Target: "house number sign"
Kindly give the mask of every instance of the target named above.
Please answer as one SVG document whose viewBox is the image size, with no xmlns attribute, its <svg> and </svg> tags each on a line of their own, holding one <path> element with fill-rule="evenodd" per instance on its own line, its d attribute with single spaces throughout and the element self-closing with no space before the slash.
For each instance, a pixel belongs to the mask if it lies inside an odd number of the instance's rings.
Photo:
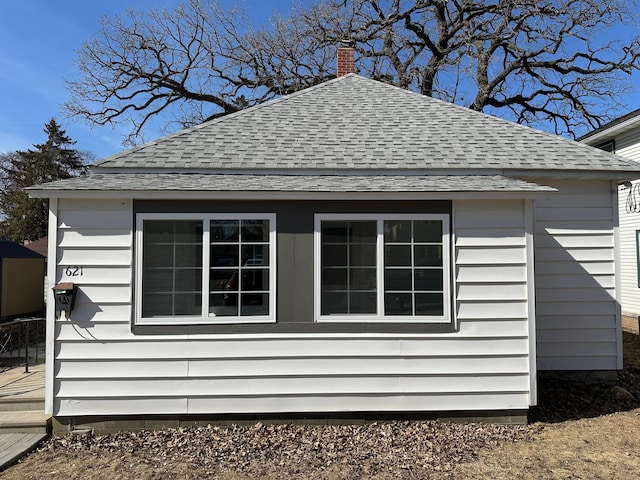
<svg viewBox="0 0 640 480">
<path fill-rule="evenodd" d="M 83 267 L 81 266 L 70 266 L 66 267 L 64 272 L 66 277 L 74 277 L 83 276 Z"/>
</svg>

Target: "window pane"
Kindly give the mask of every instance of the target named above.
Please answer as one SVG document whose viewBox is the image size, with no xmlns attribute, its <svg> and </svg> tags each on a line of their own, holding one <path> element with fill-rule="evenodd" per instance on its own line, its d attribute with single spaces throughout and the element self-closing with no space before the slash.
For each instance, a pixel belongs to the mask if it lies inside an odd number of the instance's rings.
<svg viewBox="0 0 640 480">
<path fill-rule="evenodd" d="M 183 315 L 197 315 L 201 313 L 202 290 L 202 233 L 203 223 L 199 220 L 144 220 L 143 225 L 142 265 L 142 314 L 147 317 Z"/>
<path fill-rule="evenodd" d="M 443 271 L 440 269 L 415 269 L 414 274 L 415 280 L 414 287 L 416 291 L 443 291 Z"/>
<path fill-rule="evenodd" d="M 146 240 L 143 253 L 143 264 L 144 268 L 151 267 L 172 267 L 174 264 L 174 244 L 164 244 L 160 245 L 156 244 L 146 244 Z"/>
<path fill-rule="evenodd" d="M 413 225 L 414 229 L 414 242 L 421 243 L 438 243 L 442 242 L 442 221 L 438 220 L 415 220 Z"/>
<path fill-rule="evenodd" d="M 158 294 L 144 293 L 143 298 L 142 313 L 144 317 L 154 317 L 171 315 L 173 310 L 173 295 L 170 293 L 162 293 Z"/>
<path fill-rule="evenodd" d="M 368 220 L 356 221 L 321 221 L 321 264 L 322 268 L 321 283 L 321 311 L 322 315 L 341 314 L 371 313 L 371 308 L 375 314 L 377 306 L 375 299 L 377 280 L 376 266 L 377 222 Z M 363 295 L 356 291 L 372 292 Z"/>
<path fill-rule="evenodd" d="M 178 291 L 202 292 L 202 270 L 198 268 L 196 269 L 180 269 L 175 271 L 175 290 Z"/>
<path fill-rule="evenodd" d="M 350 242 L 357 243 L 376 243 L 377 231 L 377 221 L 349 221 Z"/>
<path fill-rule="evenodd" d="M 157 245 L 151 244 L 149 245 L 145 245 L 144 251 L 142 253 L 142 262 L 143 268 L 164 267 L 173 267 L 174 260 L 173 255 L 174 245 Z"/>
<path fill-rule="evenodd" d="M 322 271 L 322 280 L 321 278 L 322 289 L 326 291 L 333 290 L 347 290 L 347 268 L 323 268 Z"/>
<path fill-rule="evenodd" d="M 175 252 L 175 267 L 194 267 L 202 265 L 202 245 L 176 245 Z"/>
<path fill-rule="evenodd" d="M 211 242 L 238 242 L 239 238 L 239 220 L 212 220 L 210 224 L 210 238 Z"/>
<path fill-rule="evenodd" d="M 241 242 L 269 242 L 269 220 L 241 220 Z"/>
<path fill-rule="evenodd" d="M 376 262 L 376 244 L 361 244 L 359 245 L 351 245 L 349 248 L 349 266 L 374 266 L 375 268 Z"/>
<path fill-rule="evenodd" d="M 241 309 L 240 314 L 245 316 L 268 315 L 269 311 L 268 294 L 241 294 Z"/>
<path fill-rule="evenodd" d="M 377 310 L 376 292 L 357 292 L 349 294 L 350 314 L 375 314 Z"/>
<path fill-rule="evenodd" d="M 357 268 L 355 269 L 350 269 L 350 290 L 370 290 L 375 292 L 376 288 L 376 268 Z"/>
<path fill-rule="evenodd" d="M 323 292 L 321 302 L 321 315 L 344 314 L 348 314 L 348 294 L 345 292 Z"/>
<path fill-rule="evenodd" d="M 385 245 L 385 266 L 411 266 L 412 262 L 411 255 L 411 245 Z"/>
<path fill-rule="evenodd" d="M 385 243 L 406 243 L 411 242 L 411 220 L 386 220 L 384 223 L 384 239 Z"/>
<path fill-rule="evenodd" d="M 201 243 L 202 237 L 202 221 L 198 220 L 144 220 L 143 224 L 144 240 L 145 244 L 162 243 Z"/>
<path fill-rule="evenodd" d="M 385 315 L 412 315 L 412 293 L 387 293 L 385 296 Z"/>
<path fill-rule="evenodd" d="M 415 251 L 415 266 L 443 266 L 442 245 L 431 245 L 427 246 L 423 245 L 417 245 L 414 247 Z"/>
<path fill-rule="evenodd" d="M 436 315 L 440 316 L 443 315 L 444 309 L 444 305 L 443 294 L 439 293 L 419 293 L 415 295 L 416 307 L 416 315 Z"/>
<path fill-rule="evenodd" d="M 145 243 L 174 243 L 174 227 L 173 222 L 163 221 L 144 221 L 143 229 L 144 233 Z"/>
<path fill-rule="evenodd" d="M 201 221 L 174 221 L 175 229 L 175 238 L 177 243 L 192 243 L 202 245 L 202 233 L 203 229 Z"/>
<path fill-rule="evenodd" d="M 411 269 L 385 269 L 385 291 L 411 291 L 412 289 Z"/>
<path fill-rule="evenodd" d="M 269 290 L 269 273 L 267 269 L 244 269 L 241 274 L 242 278 L 241 291 L 252 291 Z"/>
<path fill-rule="evenodd" d="M 210 314 L 214 316 L 238 316 L 238 293 L 225 293 L 223 294 L 210 294 Z"/>
<path fill-rule="evenodd" d="M 347 244 L 340 245 L 331 244 L 327 245 L 322 245 L 322 261 L 324 266 L 347 266 L 347 256 L 348 248 Z"/>
<path fill-rule="evenodd" d="M 212 267 L 223 267 L 238 266 L 239 263 L 238 244 L 228 244 L 226 245 L 212 245 L 210 248 L 210 262 Z"/>
<path fill-rule="evenodd" d="M 163 292 L 164 294 L 173 292 L 173 280 L 174 270 L 170 268 L 163 268 L 161 269 L 146 269 L 143 284 L 143 292 L 156 293 Z"/>
<path fill-rule="evenodd" d="M 348 222 L 332 221 L 323 221 L 321 224 L 321 241 L 323 244 L 328 243 L 346 243 L 348 239 Z"/>
<path fill-rule="evenodd" d="M 174 299 L 174 315 L 201 315 L 201 300 L 202 296 L 200 292 L 195 293 L 176 293 Z"/>
<path fill-rule="evenodd" d="M 238 280 L 239 270 L 221 270 L 215 269 L 210 271 L 210 289 L 213 291 L 219 290 L 232 291 L 238 291 Z"/>
<path fill-rule="evenodd" d="M 242 245 L 241 249 L 242 251 L 242 265 L 247 266 L 269 266 L 269 254 L 268 245 L 250 245 Z"/>
</svg>

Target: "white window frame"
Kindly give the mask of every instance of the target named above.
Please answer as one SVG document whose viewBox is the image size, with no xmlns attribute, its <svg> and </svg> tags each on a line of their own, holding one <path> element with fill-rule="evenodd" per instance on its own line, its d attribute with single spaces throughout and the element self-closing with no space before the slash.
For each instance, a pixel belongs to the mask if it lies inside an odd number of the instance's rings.
<svg viewBox="0 0 640 480">
<path fill-rule="evenodd" d="M 393 323 L 452 323 L 451 310 L 451 253 L 450 214 L 314 214 L 314 309 L 316 322 Z M 442 222 L 443 271 L 443 314 L 438 316 L 414 315 L 384 315 L 384 220 L 438 220 Z M 376 272 L 377 286 L 376 290 L 377 306 L 377 314 L 327 315 L 321 315 L 321 221 L 343 221 L 375 220 L 377 224 L 376 259 Z"/>
<path fill-rule="evenodd" d="M 138 213 L 136 217 L 135 272 L 135 325 L 160 325 L 221 324 L 272 323 L 276 322 L 276 271 L 277 267 L 276 250 L 276 213 Z M 190 220 L 203 221 L 202 282 L 202 310 L 200 316 L 188 316 L 142 317 L 142 296 L 143 224 L 144 220 Z M 269 220 L 269 287 L 268 291 L 269 301 L 269 311 L 267 315 L 253 316 L 221 316 L 213 316 L 209 314 L 210 276 L 210 232 L 209 223 L 213 220 Z"/>
</svg>

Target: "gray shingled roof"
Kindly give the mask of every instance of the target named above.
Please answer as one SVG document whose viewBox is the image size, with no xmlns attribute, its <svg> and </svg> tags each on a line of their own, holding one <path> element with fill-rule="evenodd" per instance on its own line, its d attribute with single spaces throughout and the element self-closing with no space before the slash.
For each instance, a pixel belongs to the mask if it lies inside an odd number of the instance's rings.
<svg viewBox="0 0 640 480">
<path fill-rule="evenodd" d="M 640 172 L 640 165 L 584 145 L 359 76 L 351 74 L 264 104 L 211 121 L 107 158 L 96 164 L 96 173 L 101 169 L 194 169 L 199 171 L 296 169 L 351 170 L 382 170 L 402 174 L 403 168 L 419 171 L 456 169 L 470 171 L 487 170 L 554 170 L 626 172 Z"/>
<path fill-rule="evenodd" d="M 266 175 L 244 174 L 172 174 L 142 173 L 138 174 L 114 173 L 112 174 L 94 174 L 90 176 L 67 179 L 40 185 L 29 189 L 46 192 L 57 191 L 156 191 L 261 192 L 448 192 L 553 192 L 554 188 L 534 183 L 496 175 L 480 176 L 427 176 L 377 175 L 371 176 L 351 175 L 347 176 L 331 175 Z"/>
</svg>

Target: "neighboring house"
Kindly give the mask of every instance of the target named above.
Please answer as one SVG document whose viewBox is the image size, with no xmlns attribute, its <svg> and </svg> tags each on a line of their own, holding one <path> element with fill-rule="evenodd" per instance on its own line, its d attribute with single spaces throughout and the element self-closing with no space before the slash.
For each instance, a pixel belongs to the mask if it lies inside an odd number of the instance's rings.
<svg viewBox="0 0 640 480">
<path fill-rule="evenodd" d="M 621 296 L 622 312 L 627 327 L 634 331 L 638 332 L 638 320 L 640 313 L 640 182 L 633 181 L 618 186 L 619 206 L 621 277 Z M 579 141 L 603 150 L 620 155 L 636 162 L 640 162 L 640 110 L 635 110 L 581 137 Z"/>
<path fill-rule="evenodd" d="M 48 254 L 48 237 L 43 237 L 43 238 L 33 241 L 24 244 L 25 247 L 41 255 L 46 258 Z"/>
<path fill-rule="evenodd" d="M 15 317 L 32 315 L 36 314 L 41 315 L 44 309 L 42 284 L 45 273 L 45 258 L 41 255 L 16 243 L 5 240 L 0 240 L 0 320 L 10 319 Z"/>
<path fill-rule="evenodd" d="M 640 165 L 590 147 L 355 75 L 351 74 L 259 106 L 220 118 L 104 159 L 93 167 L 92 175 L 31 187 L 32 197 L 50 197 L 50 283 L 75 282 L 79 293 L 70 318 L 57 318 L 49 301 L 46 401 L 58 430 L 83 426 L 102 428 L 174 425 L 194 419 L 317 416 L 357 418 L 439 412 L 523 421 L 530 406 L 536 404 L 536 379 L 539 370 L 614 371 L 623 367 L 616 253 L 617 183 L 640 176 Z"/>
</svg>

